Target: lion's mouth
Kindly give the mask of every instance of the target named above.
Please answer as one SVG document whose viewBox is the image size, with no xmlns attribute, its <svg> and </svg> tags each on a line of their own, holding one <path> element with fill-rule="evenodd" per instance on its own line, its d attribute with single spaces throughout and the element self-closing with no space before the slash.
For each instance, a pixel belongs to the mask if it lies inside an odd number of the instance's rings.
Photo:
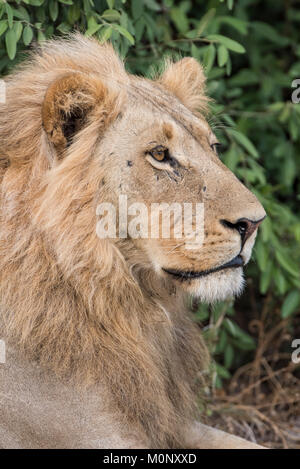
<svg viewBox="0 0 300 469">
<path fill-rule="evenodd" d="M 213 273 L 221 271 L 230 268 L 234 268 L 243 267 L 244 261 L 241 255 L 238 255 L 230 261 L 220 266 L 208 270 L 198 271 L 182 271 L 174 269 L 170 269 L 162 268 L 163 271 L 173 276 L 182 281 L 192 279 L 203 277 Z"/>
</svg>

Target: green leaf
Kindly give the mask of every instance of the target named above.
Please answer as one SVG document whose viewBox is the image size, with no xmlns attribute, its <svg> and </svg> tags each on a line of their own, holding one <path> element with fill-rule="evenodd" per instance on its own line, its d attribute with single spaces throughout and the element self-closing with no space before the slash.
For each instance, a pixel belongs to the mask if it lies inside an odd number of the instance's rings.
<svg viewBox="0 0 300 469">
<path fill-rule="evenodd" d="M 111 26 L 105 26 L 100 30 L 98 34 L 98 38 L 101 43 L 103 43 L 110 39 L 110 38 L 112 34 L 113 30 Z"/>
<path fill-rule="evenodd" d="M 213 386 L 217 389 L 222 389 L 223 386 L 221 378 L 217 375 L 216 374 L 215 380 L 213 382 Z"/>
<path fill-rule="evenodd" d="M 300 292 L 297 290 L 292 290 L 287 296 L 284 301 L 282 307 L 281 314 L 282 318 L 286 318 L 293 314 L 296 311 L 300 304 Z"/>
<path fill-rule="evenodd" d="M 133 19 L 136 20 L 140 18 L 143 12 L 144 7 L 143 2 L 143 0 L 132 0 L 131 3 L 131 11 Z"/>
<path fill-rule="evenodd" d="M 207 48 L 206 52 L 205 53 L 203 62 L 206 73 L 208 73 L 211 69 L 214 63 L 216 55 L 216 49 L 214 45 L 212 44 L 210 44 Z"/>
<path fill-rule="evenodd" d="M 7 2 L 5 5 L 5 6 L 7 17 L 8 24 L 9 28 L 12 28 L 13 26 L 13 11 L 11 7 Z"/>
<path fill-rule="evenodd" d="M 73 0 L 58 0 L 60 3 L 68 5 L 73 5 Z"/>
<path fill-rule="evenodd" d="M 277 32 L 275 28 L 265 22 L 252 21 L 250 24 L 251 26 L 254 30 L 254 34 L 258 33 L 265 37 L 268 40 L 275 43 L 276 44 L 281 46 L 285 46 L 289 44 L 290 40 L 284 35 Z"/>
<path fill-rule="evenodd" d="M 57 27 L 57 30 L 64 34 L 70 31 L 71 27 L 68 23 L 64 22 L 60 23 Z"/>
<path fill-rule="evenodd" d="M 75 23 L 80 19 L 81 13 L 80 5 L 77 4 L 79 3 L 77 3 L 68 8 L 67 14 L 68 22 L 73 25 Z"/>
<path fill-rule="evenodd" d="M 253 156 L 254 158 L 258 158 L 259 156 L 257 151 L 252 142 L 243 134 L 234 129 L 227 129 L 227 134 L 228 134 L 243 147 L 247 150 L 249 154 Z"/>
<path fill-rule="evenodd" d="M 120 25 L 124 28 L 130 32 L 129 30 L 130 26 L 129 25 L 130 21 L 128 16 L 124 10 L 123 9 L 121 14 L 120 21 Z"/>
<path fill-rule="evenodd" d="M 287 287 L 287 282 L 284 276 L 279 268 L 274 268 L 273 271 L 273 275 L 275 284 L 278 290 L 281 295 L 285 294 Z"/>
<path fill-rule="evenodd" d="M 266 245 L 264 245 L 260 240 L 258 241 L 257 242 L 255 248 L 256 257 L 260 270 L 264 272 L 265 271 L 267 267 L 268 257 L 268 250 Z"/>
<path fill-rule="evenodd" d="M 239 340 L 235 339 L 232 339 L 232 345 L 233 345 L 235 349 L 246 351 L 250 351 L 255 350 L 256 346 L 256 344 L 244 343 Z"/>
<path fill-rule="evenodd" d="M 202 36 L 201 35 L 205 30 L 208 25 L 211 21 L 213 17 L 214 17 L 216 12 L 216 8 L 211 8 L 201 19 L 198 26 L 197 31 L 198 36 Z"/>
<path fill-rule="evenodd" d="M 24 3 L 34 6 L 39 6 L 43 5 L 44 1 L 45 0 L 24 0 Z"/>
<path fill-rule="evenodd" d="M 238 333 L 237 327 L 235 323 L 233 323 L 230 319 L 226 318 L 225 318 L 224 322 L 224 326 L 229 333 L 234 337 L 237 337 Z"/>
<path fill-rule="evenodd" d="M 279 264 L 288 272 L 292 275 L 296 277 L 299 277 L 299 270 L 288 257 L 288 256 L 284 254 L 284 253 L 277 249 L 275 253 L 276 258 Z"/>
<path fill-rule="evenodd" d="M 28 25 L 24 27 L 23 34 L 23 42 L 25 46 L 28 46 L 31 42 L 33 38 L 33 32 L 32 28 Z"/>
<path fill-rule="evenodd" d="M 104 11 L 101 16 L 102 18 L 108 21 L 113 21 L 111 22 L 119 21 L 121 16 L 119 12 L 116 10 L 110 9 L 108 9 Z"/>
<path fill-rule="evenodd" d="M 230 85 L 233 86 L 244 86 L 255 85 L 259 83 L 259 77 L 258 73 L 250 69 L 242 69 L 236 73 L 230 80 Z"/>
<path fill-rule="evenodd" d="M 229 149 L 222 158 L 224 163 L 231 171 L 235 171 L 236 168 L 238 163 L 239 163 L 239 151 L 238 153 L 236 144 L 232 144 Z"/>
<path fill-rule="evenodd" d="M 265 243 L 269 241 L 271 233 L 272 233 L 272 223 L 270 218 L 266 218 L 263 222 L 260 228 L 260 233 L 262 241 Z"/>
<path fill-rule="evenodd" d="M 98 23 L 97 22 L 93 16 L 89 18 L 88 22 L 88 26 L 87 30 L 85 34 L 87 36 L 91 36 L 95 34 L 103 25 Z"/>
<path fill-rule="evenodd" d="M 245 52 L 245 48 L 239 43 L 238 42 L 219 34 L 211 34 L 206 37 L 207 40 L 217 42 L 224 45 L 227 49 L 231 50 L 238 53 L 243 53 Z"/>
<path fill-rule="evenodd" d="M 46 17 L 45 8 L 37 8 L 36 13 L 36 17 L 37 21 L 38 21 L 44 24 L 46 23 Z"/>
<path fill-rule="evenodd" d="M 227 76 L 230 76 L 232 71 L 232 64 L 231 59 L 229 54 L 228 57 L 226 64 L 226 72 Z"/>
<path fill-rule="evenodd" d="M 229 56 L 228 49 L 222 44 L 218 46 L 218 63 L 219 67 L 223 67 L 226 63 L 228 59 Z"/>
<path fill-rule="evenodd" d="M 17 43 L 21 37 L 23 29 L 23 26 L 21 22 L 19 21 L 15 22 L 14 23 L 13 28 L 15 32 L 16 38 Z"/>
<path fill-rule="evenodd" d="M 107 0 L 107 4 L 109 8 L 109 9 L 113 9 L 114 8 L 115 0 Z"/>
<path fill-rule="evenodd" d="M 208 319 L 209 317 L 209 312 L 206 310 L 202 310 L 200 309 L 195 315 L 195 316 L 197 320 L 197 321 L 201 322 Z"/>
<path fill-rule="evenodd" d="M 170 16 L 177 29 L 180 33 L 186 33 L 189 27 L 189 23 L 187 18 L 185 14 L 180 7 L 173 7 L 170 11 Z"/>
<path fill-rule="evenodd" d="M 27 22 L 29 23 L 30 21 L 30 17 L 27 11 L 23 6 L 19 6 L 17 10 L 15 9 L 13 10 L 14 14 L 14 17 Z"/>
<path fill-rule="evenodd" d="M 219 335 L 214 353 L 217 354 L 223 353 L 228 342 L 228 336 L 226 331 L 222 328 Z"/>
<path fill-rule="evenodd" d="M 37 35 L 37 39 L 39 43 L 40 43 L 46 40 L 46 38 L 44 34 L 41 30 L 39 30 Z"/>
<path fill-rule="evenodd" d="M 2 36 L 4 34 L 8 27 L 8 24 L 6 20 L 2 20 L 1 22 L 0 20 L 0 36 Z"/>
<path fill-rule="evenodd" d="M 295 224 L 292 228 L 292 229 L 294 233 L 295 238 L 299 243 L 300 241 L 300 221 L 296 223 Z"/>
<path fill-rule="evenodd" d="M 47 39 L 53 38 L 52 37 L 54 33 L 54 28 L 53 24 L 51 24 L 46 28 L 45 35 Z"/>
<path fill-rule="evenodd" d="M 231 16 L 222 16 L 217 18 L 220 23 L 224 23 L 230 25 L 240 33 L 244 35 L 246 35 L 248 31 L 248 23 L 245 21 L 235 17 Z"/>
<path fill-rule="evenodd" d="M 55 22 L 58 17 L 59 10 L 59 6 L 57 1 L 55 0 L 50 0 L 49 5 L 49 13 L 52 20 L 53 21 Z"/>
<path fill-rule="evenodd" d="M 221 378 L 229 379 L 231 376 L 231 375 L 228 370 L 219 364 L 217 363 L 215 364 L 217 373 Z"/>
<path fill-rule="evenodd" d="M 196 58 L 198 61 L 200 58 L 199 49 L 197 47 L 193 42 L 191 45 L 191 53 L 192 57 Z"/>
<path fill-rule="evenodd" d="M 6 48 L 9 59 L 12 60 L 15 58 L 17 47 L 17 40 L 15 31 L 12 29 L 11 29 L 7 31 L 5 37 Z"/>
<path fill-rule="evenodd" d="M 240 344 L 247 345 L 248 347 L 252 347 L 252 349 L 254 349 L 256 344 L 254 339 L 247 333 L 238 327 L 237 338 L 238 339 Z"/>
<path fill-rule="evenodd" d="M 88 16 L 91 12 L 91 4 L 90 0 L 83 0 L 83 7 L 85 15 Z"/>
<path fill-rule="evenodd" d="M 259 280 L 259 284 L 260 292 L 263 294 L 265 294 L 270 286 L 273 275 L 273 270 L 274 268 L 272 260 L 269 259 L 267 263 L 266 269 L 261 273 Z"/>
<path fill-rule="evenodd" d="M 234 350 L 231 344 L 229 342 L 226 346 L 224 354 L 224 364 L 226 369 L 229 369 L 231 366 L 233 362 L 234 356 Z"/>
<path fill-rule="evenodd" d="M 145 20 L 142 16 L 141 18 L 139 18 L 135 24 L 135 35 L 137 43 L 140 42 L 141 39 L 143 35 L 144 30 L 146 25 Z"/>
<path fill-rule="evenodd" d="M 283 164 L 282 171 L 282 183 L 288 187 L 292 187 L 298 172 L 296 162 L 292 154 L 290 154 L 288 158 L 286 158 Z"/>
<path fill-rule="evenodd" d="M 122 35 L 130 42 L 130 44 L 134 45 L 135 41 L 132 35 L 126 29 L 121 26 L 117 25 L 114 25 L 114 29 L 115 29 Z"/>
<path fill-rule="evenodd" d="M 155 0 L 143 0 L 145 4 L 146 7 L 154 11 L 158 11 L 162 8 L 161 7 Z M 123 2 L 124 4 L 126 0 L 122 0 Z"/>
</svg>

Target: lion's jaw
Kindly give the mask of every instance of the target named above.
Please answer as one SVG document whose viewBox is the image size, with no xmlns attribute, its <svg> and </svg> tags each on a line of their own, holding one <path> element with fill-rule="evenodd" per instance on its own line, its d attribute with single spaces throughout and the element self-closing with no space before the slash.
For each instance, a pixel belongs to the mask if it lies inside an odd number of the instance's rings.
<svg viewBox="0 0 300 469">
<path fill-rule="evenodd" d="M 200 299 L 201 301 L 211 303 L 217 301 L 221 301 L 231 297 L 236 297 L 240 295 L 244 289 L 245 283 L 243 267 L 234 267 L 232 268 L 227 268 L 218 272 L 212 273 L 204 277 L 197 279 L 188 286 L 187 289 L 192 295 Z M 244 266 L 249 262 L 257 233 L 255 232 L 247 242 L 241 252 L 241 256 L 243 260 L 243 266 Z"/>
<path fill-rule="evenodd" d="M 244 267 L 250 260 L 257 232 L 255 232 L 245 244 L 238 256 L 240 256 L 242 265 L 238 266 L 238 261 L 236 266 L 230 267 L 230 262 L 233 259 L 228 259 L 229 262 L 222 265 L 218 265 L 210 270 L 200 272 L 198 276 L 196 274 L 190 278 L 185 278 L 184 274 L 186 270 L 181 274 L 179 270 L 176 275 L 172 274 L 172 269 L 169 269 L 165 266 L 160 265 L 158 261 L 153 262 L 154 269 L 158 276 L 170 278 L 179 288 L 204 302 L 211 303 L 224 300 L 231 297 L 239 296 L 242 292 L 245 286 L 244 271 Z"/>
<path fill-rule="evenodd" d="M 193 281 L 186 288 L 194 297 L 198 298 L 203 302 L 211 303 L 240 295 L 244 287 L 245 282 L 244 281 L 243 270 L 240 266 L 239 268 L 231 269 L 227 271 L 222 271 L 210 274 L 207 276 Z"/>
</svg>

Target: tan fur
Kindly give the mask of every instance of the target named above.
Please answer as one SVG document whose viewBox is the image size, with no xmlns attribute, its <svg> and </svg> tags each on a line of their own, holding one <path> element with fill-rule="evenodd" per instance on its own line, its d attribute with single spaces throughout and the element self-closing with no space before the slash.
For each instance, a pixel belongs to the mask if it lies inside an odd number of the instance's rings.
<svg viewBox="0 0 300 469">
<path fill-rule="evenodd" d="M 0 193 L 0 274 L 1 328 L 3 337 L 24 355 L 67 382 L 86 387 L 102 383 L 109 396 L 111 412 L 120 412 L 129 424 L 146 434 L 151 447 L 188 447 L 184 430 L 196 414 L 196 404 L 207 363 L 207 353 L 198 329 L 186 312 L 186 292 L 199 293 L 204 288 L 211 300 L 238 292 L 242 270 L 214 273 L 209 279 L 187 283 L 186 289 L 162 272 L 161 267 L 189 269 L 207 269 L 226 261 L 239 252 L 239 236 L 218 224 L 220 219 L 235 220 L 241 217 L 262 218 L 264 211 L 253 195 L 223 166 L 210 147 L 213 136 L 205 120 L 195 113 L 205 105 L 203 73 L 191 58 L 171 66 L 157 83 L 128 75 L 111 47 L 77 35 L 68 40 L 49 42 L 14 74 L 7 79 L 7 104 L 0 107 Z M 129 202 L 205 201 L 207 219 L 205 244 L 199 252 L 187 252 L 173 240 L 99 240 L 96 234 L 96 207 L 102 200 L 116 203 L 119 193 L 127 193 Z M 154 169 L 145 158 L 145 152 L 153 140 L 169 145 L 183 167 L 176 182 L 171 172 Z M 69 143 L 62 129 L 70 114 L 76 117 Z M 245 249 L 245 261 L 249 261 L 254 235 Z"/>
</svg>

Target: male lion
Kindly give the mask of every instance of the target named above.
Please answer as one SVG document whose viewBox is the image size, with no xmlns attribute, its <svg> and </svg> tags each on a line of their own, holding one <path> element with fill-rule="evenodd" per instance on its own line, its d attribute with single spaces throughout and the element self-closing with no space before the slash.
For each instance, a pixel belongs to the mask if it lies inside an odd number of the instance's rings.
<svg viewBox="0 0 300 469">
<path fill-rule="evenodd" d="M 197 397 L 207 365 L 207 353 L 198 328 L 187 312 L 186 296 L 192 294 L 205 301 L 213 301 L 240 294 L 243 284 L 243 266 L 249 261 L 258 225 L 266 214 L 258 201 L 219 160 L 216 151 L 217 140 L 205 119 L 204 75 L 201 66 L 191 57 L 170 64 L 159 79 L 152 81 L 127 74 L 111 46 L 75 34 L 67 40 L 50 41 L 6 80 L 7 90 L 6 104 L 0 107 L 0 178 L 1 198 L 0 265 L 1 337 L 7 344 L 6 364 L 0 364 L 0 445 L 4 448 L 172 448 L 221 446 L 211 431 L 195 423 Z M 96 232 L 98 205 L 102 202 L 117 205 L 120 194 L 127 194 L 128 203 L 140 202 L 149 207 L 151 203 L 203 203 L 205 211 L 205 237 L 198 249 L 191 249 L 174 237 L 100 239 Z M 237 438 L 233 446 L 251 446 Z"/>
</svg>

